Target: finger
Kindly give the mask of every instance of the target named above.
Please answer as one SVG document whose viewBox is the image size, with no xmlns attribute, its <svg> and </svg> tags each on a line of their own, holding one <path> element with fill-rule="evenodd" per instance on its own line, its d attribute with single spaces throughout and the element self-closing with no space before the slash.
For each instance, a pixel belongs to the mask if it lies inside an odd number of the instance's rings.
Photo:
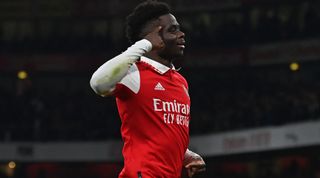
<svg viewBox="0 0 320 178">
<path fill-rule="evenodd" d="M 194 173 L 191 169 L 187 169 L 188 171 L 188 177 L 191 178 L 192 178 Z"/>
<path fill-rule="evenodd" d="M 202 169 L 197 169 L 196 173 L 197 172 L 203 172 L 207 169 L 205 168 L 200 168 Z"/>
<path fill-rule="evenodd" d="M 189 177 L 190 175 L 191 177 L 197 172 L 199 171 L 197 171 L 198 169 L 194 167 L 190 167 L 192 168 L 188 169 L 189 173 Z"/>
<path fill-rule="evenodd" d="M 158 33 L 161 31 L 162 27 L 163 26 L 157 26 L 153 31 L 153 32 Z"/>
<path fill-rule="evenodd" d="M 196 168 L 192 167 L 194 168 L 187 169 L 188 171 L 188 177 L 191 178 L 192 178 L 194 174 L 201 172 L 204 172 L 205 170 L 205 168 L 200 169 Z"/>
<path fill-rule="evenodd" d="M 187 168 L 188 171 L 188 175 L 194 175 L 194 174 L 199 172 L 203 172 L 207 169 L 204 167 L 189 167 L 191 168 Z"/>
<path fill-rule="evenodd" d="M 162 41 L 163 43 L 163 39 L 161 33 L 162 35 L 162 29 L 163 27 L 162 26 L 158 26 L 157 30 L 157 34 L 158 34 Z M 163 44 L 162 43 L 162 45 L 163 45 Z"/>
<path fill-rule="evenodd" d="M 194 163 L 190 163 L 185 166 L 187 168 L 195 167 L 200 168 L 205 168 L 206 166 L 206 164 L 200 163 L 201 164 L 197 163 L 193 162 Z"/>
</svg>

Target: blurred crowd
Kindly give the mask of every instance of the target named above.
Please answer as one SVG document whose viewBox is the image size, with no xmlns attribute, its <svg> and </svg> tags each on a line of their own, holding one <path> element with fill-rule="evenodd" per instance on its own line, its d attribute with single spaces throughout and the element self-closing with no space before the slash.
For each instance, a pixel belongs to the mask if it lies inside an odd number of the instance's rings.
<svg viewBox="0 0 320 178">
<path fill-rule="evenodd" d="M 310 1 L 297 1 L 290 3 L 260 4 L 244 5 L 234 9 L 210 10 L 210 8 L 193 12 L 192 9 L 181 11 L 177 10 L 176 15 L 186 35 L 188 46 L 194 49 L 198 48 L 215 46 L 224 47 L 244 46 L 279 41 L 285 41 L 304 38 L 311 38 L 315 36 L 319 36 L 320 18 L 318 11 L 318 3 Z M 11 19 L 6 19 L 0 23 L 0 51 L 6 53 L 10 52 L 19 53 L 74 52 L 88 52 L 107 51 L 122 50 L 126 48 L 128 44 L 125 35 L 125 18 L 124 14 L 119 14 L 113 18 L 101 17 L 97 17 L 93 18 L 89 16 L 80 18 L 60 18 L 47 16 L 39 18 Z"/>
<path fill-rule="evenodd" d="M 316 119 L 320 118 L 320 102 L 319 63 L 307 62 L 300 71 L 292 72 L 284 65 L 270 64 L 262 67 L 244 66 L 228 66 L 212 68 L 200 67 L 183 68 L 181 72 L 189 81 L 192 104 L 191 112 L 192 118 L 190 128 L 192 134 L 215 133 L 234 130 L 278 125 Z M 67 69 L 63 71 L 37 73 L 24 80 L 17 79 L 11 74 L 0 76 L 0 140 L 9 141 L 35 141 L 98 140 L 120 138 L 120 123 L 115 104 L 114 99 L 103 99 L 93 93 L 88 84 L 91 73 L 82 72 L 70 74 Z M 248 48 L 257 44 L 275 44 L 280 41 L 319 38 L 320 16 L 318 10 L 319 3 L 311 0 L 265 4 L 246 3 L 235 8 L 209 9 L 194 9 L 184 10 L 179 7 L 176 14 L 186 34 L 188 49 L 192 50 L 203 49 L 203 55 L 209 54 L 214 49 Z M 0 22 L 0 52 L 7 55 L 14 54 L 31 56 L 35 54 L 61 54 L 61 56 L 71 53 L 78 54 L 89 53 L 112 54 L 120 52 L 128 46 L 124 34 L 124 18 L 123 13 L 121 17 L 107 18 L 96 16 L 90 18 L 85 15 L 78 18 L 60 18 L 53 16 L 30 18 L 8 18 Z M 5 64 L 0 68 L 7 70 Z"/>
<path fill-rule="evenodd" d="M 299 150 L 292 153 L 288 153 L 288 150 L 275 152 L 273 154 L 267 153 L 260 153 L 259 157 L 256 154 L 252 153 L 248 155 L 239 155 L 237 156 L 206 158 L 206 171 L 193 176 L 199 178 L 217 177 L 218 178 L 319 178 L 320 174 L 319 160 L 318 148 L 314 148 L 312 149 L 305 149 L 310 153 L 305 154 L 303 150 Z M 22 177 L 27 178 L 68 178 L 72 177 L 83 178 L 111 178 L 116 177 L 123 167 L 122 163 L 113 162 L 113 163 L 98 162 L 94 163 L 72 163 L 68 162 L 50 163 L 38 163 L 36 162 L 28 163 L 22 162 L 24 163 L 19 163 L 19 167 L 15 170 L 14 174 L 10 176 L 5 176 L 6 172 L 5 169 L 0 169 L 0 174 L 1 178 L 18 178 Z M 182 171 L 182 178 L 187 178 L 187 172 L 184 168 Z M 0 168 L 4 168 L 6 165 L 0 163 Z M 282 153 L 279 157 L 276 153 Z"/>
<path fill-rule="evenodd" d="M 213 69 L 201 69 L 189 73 L 190 92 L 192 99 L 192 114 L 194 120 L 191 125 L 191 133 L 205 133 L 244 129 L 265 126 L 277 126 L 289 123 L 304 122 L 302 121 L 320 119 L 320 81 L 318 77 L 319 73 L 317 67 L 319 68 L 319 64 L 304 65 L 304 71 L 290 72 L 286 65 L 267 67 L 228 69 L 217 71 Z"/>
<path fill-rule="evenodd" d="M 69 84 L 61 78 L 55 83 L 53 77 L 46 77 L 41 81 L 37 80 L 33 81 L 29 79 L 21 80 L 16 81 L 14 90 L 2 90 L 0 96 L 0 113 L 1 117 L 0 122 L 0 139 L 6 141 L 61 141 L 76 140 L 81 141 L 110 139 L 112 138 L 119 139 L 119 129 L 118 125 L 120 121 L 118 118 L 114 100 L 110 99 L 103 99 L 95 95 L 93 91 L 89 93 L 84 91 L 89 88 L 89 82 L 84 77 L 81 84 Z M 47 86 L 43 80 L 53 82 Z M 66 81 L 72 83 L 72 77 Z"/>
<path fill-rule="evenodd" d="M 252 6 L 244 8 L 240 11 L 233 11 L 209 13 L 201 13 L 200 15 L 182 19 L 181 25 L 186 24 L 186 29 L 187 34 L 191 34 L 191 44 L 194 44 L 194 47 L 212 46 L 233 47 L 243 46 L 282 41 L 287 41 L 304 38 L 311 38 L 319 35 L 320 16 L 316 9 L 317 6 L 313 3 L 306 1 L 305 3 L 299 4 L 293 3 L 289 5 L 275 6 L 271 6 L 266 5 L 262 6 Z"/>
<path fill-rule="evenodd" d="M 180 71 L 188 79 L 190 87 L 192 120 L 190 125 L 191 135 L 221 132 L 268 126 L 276 126 L 291 123 L 320 119 L 320 98 L 319 63 L 303 64 L 304 70 L 292 72 L 285 66 L 270 65 L 271 66 L 216 69 L 212 68 L 184 68 Z M 94 94 L 91 90 L 88 83 L 90 75 L 76 77 L 69 74 L 58 74 L 65 77 L 60 77 L 53 73 L 38 77 L 34 76 L 24 80 L 17 79 L 12 85 L 15 89 L 5 89 L 1 86 L 0 99 L 0 139 L 6 141 L 63 141 L 72 140 L 77 141 L 115 139 L 120 138 L 120 123 L 114 98 L 103 98 Z"/>
<path fill-rule="evenodd" d="M 247 155 L 240 155 L 232 157 L 226 158 L 221 157 L 217 159 L 212 158 L 208 160 L 215 162 L 211 166 L 213 171 L 209 171 L 215 176 L 221 178 L 272 178 L 270 177 L 279 178 L 286 178 L 290 177 L 295 178 L 319 178 L 320 174 L 320 169 L 319 165 L 320 161 L 319 152 L 319 147 L 306 147 L 304 148 L 298 148 L 291 150 L 289 149 L 267 152 L 252 153 Z"/>
<path fill-rule="evenodd" d="M 58 56 L 67 61 L 69 56 L 83 55 L 82 53 L 112 56 L 127 48 L 128 44 L 124 34 L 125 15 L 130 4 L 134 5 L 137 1 L 108 1 L 94 0 L 69 1 L 61 0 L 57 1 L 4 2 L 9 4 L 2 9 L 0 27 L 0 142 L 7 143 L 19 141 L 43 142 L 58 141 L 102 141 L 121 138 L 120 131 L 121 124 L 114 98 L 103 98 L 95 94 L 89 86 L 89 80 L 93 69 L 86 65 L 92 62 L 94 66 L 98 62 L 91 59 L 83 65 L 80 72 L 66 67 L 58 71 L 39 68 L 35 71 L 32 66 L 24 66 L 31 71 L 26 79 L 17 79 L 14 69 L 21 67 L 19 59 L 40 54 Z M 296 71 L 290 70 L 288 64 L 283 63 L 252 66 L 244 60 L 242 64 L 214 66 L 182 65 L 181 73 L 188 81 L 191 100 L 190 136 L 257 128 L 320 120 L 320 59 L 310 61 L 301 58 L 300 68 Z M 315 0 L 298 1 L 231 1 L 219 1 L 205 0 L 200 2 L 193 0 L 168 0 L 177 11 L 176 16 L 186 34 L 188 50 L 202 51 L 202 58 L 216 50 L 227 53 L 231 51 L 226 49 L 245 49 L 266 44 L 272 45 L 280 42 L 301 41 L 320 38 L 320 23 L 319 2 Z M 319 146 L 300 149 L 253 153 L 206 158 L 207 171 L 195 177 L 243 178 L 320 178 L 320 167 Z M 86 178 L 115 177 L 122 168 L 122 163 L 21 163 L 17 164 L 15 175 L 6 176 L 7 163 L 0 164 L 0 177 L 23 177 L 30 178 L 73 177 Z M 2 57 L 9 61 L 12 54 L 19 56 L 14 63 L 2 61 Z M 110 11 L 106 11 L 100 4 L 110 4 Z M 313 53 L 316 48 L 301 49 Z M 69 12 L 75 11 L 79 14 L 69 16 Z M 25 13 L 24 9 L 35 11 L 34 13 Z M 182 177 L 188 177 L 184 171 Z M 63 5 L 70 4 L 69 9 Z M 128 3 L 126 8 L 123 3 Z"/>
</svg>

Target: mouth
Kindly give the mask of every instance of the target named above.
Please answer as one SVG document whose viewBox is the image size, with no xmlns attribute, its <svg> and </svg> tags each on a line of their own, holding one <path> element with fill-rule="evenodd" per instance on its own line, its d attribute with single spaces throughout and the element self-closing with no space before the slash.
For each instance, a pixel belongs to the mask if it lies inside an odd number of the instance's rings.
<svg viewBox="0 0 320 178">
<path fill-rule="evenodd" d="M 180 44 L 176 45 L 180 48 L 183 48 L 184 50 L 185 46 L 185 45 Z"/>
<path fill-rule="evenodd" d="M 179 48 L 183 48 L 184 50 L 185 46 L 185 41 L 184 40 L 182 41 L 177 43 L 177 45 Z"/>
</svg>

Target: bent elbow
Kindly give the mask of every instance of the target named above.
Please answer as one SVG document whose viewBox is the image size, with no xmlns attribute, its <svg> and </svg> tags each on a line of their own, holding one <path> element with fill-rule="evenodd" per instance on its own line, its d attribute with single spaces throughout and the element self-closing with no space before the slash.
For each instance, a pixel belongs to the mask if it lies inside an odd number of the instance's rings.
<svg viewBox="0 0 320 178">
<path fill-rule="evenodd" d="M 100 95 L 100 89 L 99 91 L 100 85 L 99 87 L 98 80 L 94 77 L 93 76 L 90 80 L 90 86 L 94 91 L 95 93 Z"/>
<path fill-rule="evenodd" d="M 97 91 L 98 93 L 98 87 L 97 80 L 93 77 L 91 77 L 90 82 L 90 86 L 94 91 L 94 92 L 98 94 Z"/>
<path fill-rule="evenodd" d="M 107 87 L 103 84 L 98 82 L 99 80 L 97 78 L 93 77 L 90 80 L 90 86 L 94 91 L 97 94 L 104 97 L 107 96 L 111 95 L 112 91 L 109 87 Z"/>
</svg>

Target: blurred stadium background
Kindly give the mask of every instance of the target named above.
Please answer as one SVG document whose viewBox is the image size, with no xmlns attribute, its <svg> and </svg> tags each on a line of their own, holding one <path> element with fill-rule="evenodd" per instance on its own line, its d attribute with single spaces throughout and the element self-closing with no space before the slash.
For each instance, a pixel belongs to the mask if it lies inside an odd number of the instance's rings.
<svg viewBox="0 0 320 178">
<path fill-rule="evenodd" d="M 192 101 L 191 141 L 190 148 L 204 156 L 207 163 L 207 171 L 194 177 L 204 178 L 320 178 L 320 170 L 320 25 L 319 0 L 168 0 L 187 35 L 187 43 L 186 56 L 176 64 L 189 82 Z M 124 25 L 125 17 L 140 0 L 0 0 L 0 174 L 0 178 L 116 178 L 122 166 L 120 124 L 113 98 L 103 99 L 93 93 L 89 86 L 89 79 L 94 70 L 106 60 L 126 49 L 128 45 L 124 33 Z"/>
</svg>

